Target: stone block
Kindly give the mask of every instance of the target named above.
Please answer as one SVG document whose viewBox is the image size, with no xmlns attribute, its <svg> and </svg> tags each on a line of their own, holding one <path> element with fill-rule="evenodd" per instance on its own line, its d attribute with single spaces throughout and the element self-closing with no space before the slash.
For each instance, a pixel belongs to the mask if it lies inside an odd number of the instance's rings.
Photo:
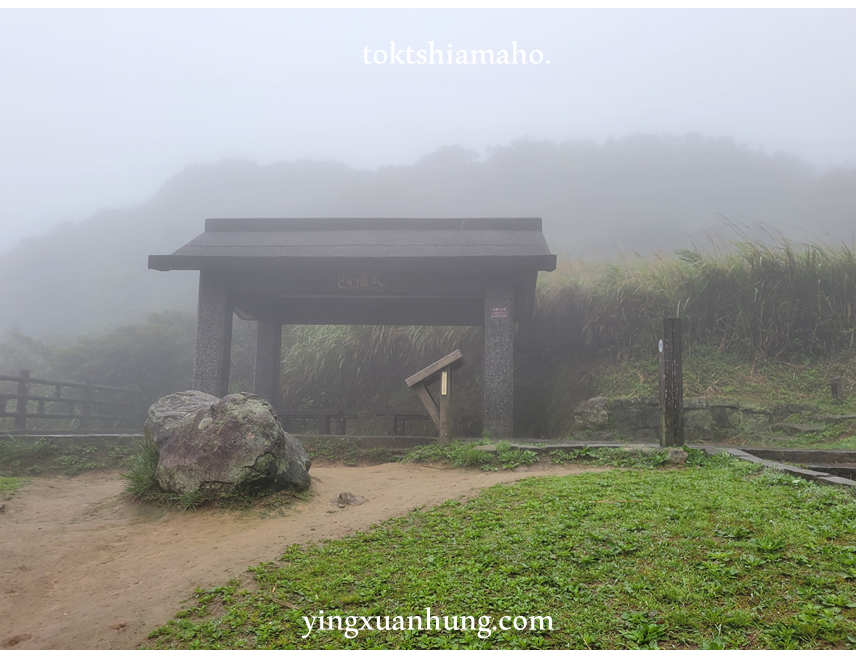
<svg viewBox="0 0 856 672">
<path fill-rule="evenodd" d="M 741 401 L 739 404 L 739 409 L 745 413 L 767 414 L 768 415 L 773 413 L 774 409 L 769 405 L 757 402 L 749 401 Z"/>
<path fill-rule="evenodd" d="M 709 406 L 713 408 L 713 407 L 717 407 L 733 409 L 738 409 L 740 406 L 738 402 L 734 400 L 726 399 L 714 399 L 709 401 Z"/>
<path fill-rule="evenodd" d="M 640 427 L 655 429 L 659 435 L 660 427 L 660 412 L 659 405 L 655 406 L 647 405 L 640 408 Z"/>
<path fill-rule="evenodd" d="M 711 415 L 712 425 L 721 431 L 727 433 L 731 433 L 739 427 L 741 420 L 741 414 L 738 409 L 724 406 L 711 407 Z"/>
<path fill-rule="evenodd" d="M 787 404 L 786 407 L 789 413 L 816 413 L 818 410 L 816 406 L 808 404 L 795 404 Z"/>
<path fill-rule="evenodd" d="M 609 400 L 604 397 L 597 397 L 588 400 L 576 408 L 574 412 L 574 430 L 603 430 L 607 429 L 609 422 Z"/>
<path fill-rule="evenodd" d="M 684 415 L 684 424 L 685 430 L 696 429 L 712 430 L 714 425 L 713 413 L 709 409 L 689 410 L 685 408 Z"/>
<path fill-rule="evenodd" d="M 744 410 L 741 415 L 742 424 L 749 432 L 761 432 L 769 429 L 773 419 L 769 413 L 753 412 L 748 412 Z"/>
<path fill-rule="evenodd" d="M 629 436 L 633 436 L 637 428 L 643 426 L 642 421 L 642 409 L 638 406 L 623 405 L 619 406 L 614 406 L 610 418 L 610 427 L 624 435 Z"/>
</svg>

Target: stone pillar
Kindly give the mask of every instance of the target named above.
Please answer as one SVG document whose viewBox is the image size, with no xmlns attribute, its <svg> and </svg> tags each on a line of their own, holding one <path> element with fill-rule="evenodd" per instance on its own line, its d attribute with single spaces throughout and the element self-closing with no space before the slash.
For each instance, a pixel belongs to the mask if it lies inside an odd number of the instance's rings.
<svg viewBox="0 0 856 672">
<path fill-rule="evenodd" d="M 514 327 L 513 304 L 513 288 L 511 282 L 500 278 L 486 280 L 485 295 L 483 374 L 483 408 L 484 430 L 491 438 L 507 438 L 513 436 L 513 347 Z"/>
<path fill-rule="evenodd" d="M 232 305 L 229 297 L 226 277 L 219 272 L 201 270 L 199 284 L 196 349 L 193 388 L 220 397 L 228 395 L 232 328 Z"/>
<path fill-rule="evenodd" d="M 282 324 L 263 321 L 258 321 L 254 375 L 254 393 L 270 402 L 278 413 L 280 404 L 280 379 L 282 336 Z"/>
</svg>

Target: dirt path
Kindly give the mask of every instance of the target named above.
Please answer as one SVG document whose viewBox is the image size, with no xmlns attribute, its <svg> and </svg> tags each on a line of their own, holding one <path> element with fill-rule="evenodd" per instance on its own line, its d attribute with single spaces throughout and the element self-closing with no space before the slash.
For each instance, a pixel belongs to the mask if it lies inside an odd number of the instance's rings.
<svg viewBox="0 0 856 672">
<path fill-rule="evenodd" d="M 132 504 L 121 498 L 123 483 L 116 473 L 92 473 L 74 477 L 36 478 L 9 501 L 0 516 L 0 649 L 125 649 L 139 646 L 150 631 L 174 617 L 196 586 L 208 587 L 225 583 L 232 576 L 241 577 L 248 566 L 275 559 L 287 545 L 343 536 L 418 507 L 470 496 L 484 487 L 536 475 L 579 473 L 581 467 L 534 465 L 525 471 L 484 473 L 476 470 L 453 470 L 402 464 L 387 464 L 368 467 L 312 467 L 314 498 L 277 513 L 214 511 L 182 512 Z M 369 499 L 361 506 L 338 509 L 331 501 L 346 490 Z"/>
</svg>

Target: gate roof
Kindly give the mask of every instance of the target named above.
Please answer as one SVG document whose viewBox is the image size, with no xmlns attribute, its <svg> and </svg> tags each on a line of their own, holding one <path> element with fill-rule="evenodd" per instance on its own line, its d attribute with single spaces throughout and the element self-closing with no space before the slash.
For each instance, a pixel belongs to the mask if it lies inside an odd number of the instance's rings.
<svg viewBox="0 0 856 672">
<path fill-rule="evenodd" d="M 538 271 L 550 271 L 556 268 L 556 256 L 551 254 L 543 234 L 540 218 L 418 219 L 385 218 L 377 219 L 206 219 L 205 232 L 172 254 L 149 256 L 149 268 L 159 270 L 194 270 L 216 273 L 225 279 L 233 308 L 241 318 L 295 324 L 484 325 L 486 286 L 500 282 L 513 288 L 513 320 L 526 320 L 532 315 Z"/>
<path fill-rule="evenodd" d="M 205 232 L 170 255 L 150 255 L 149 268 L 157 270 L 235 270 L 324 269 L 387 271 L 447 270 L 496 272 L 555 270 L 556 258 L 550 252 L 543 234 L 541 218 L 473 218 L 451 219 L 401 218 L 320 218 L 272 219 L 206 219 Z"/>
</svg>

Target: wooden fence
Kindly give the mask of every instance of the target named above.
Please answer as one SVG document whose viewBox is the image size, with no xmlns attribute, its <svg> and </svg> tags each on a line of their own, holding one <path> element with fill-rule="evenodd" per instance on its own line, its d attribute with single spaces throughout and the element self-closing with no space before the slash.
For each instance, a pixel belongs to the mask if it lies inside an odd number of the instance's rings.
<svg viewBox="0 0 856 672">
<path fill-rule="evenodd" d="M 116 427 L 130 427 L 133 421 L 133 402 L 138 393 L 132 389 L 92 384 L 90 380 L 82 383 L 51 380 L 30 377 L 30 370 L 21 370 L 18 376 L 0 375 L 0 418 L 14 418 L 13 431 L 27 431 L 27 419 L 44 419 L 76 422 L 76 430 L 91 430 L 96 423 L 104 422 Z"/>
</svg>

